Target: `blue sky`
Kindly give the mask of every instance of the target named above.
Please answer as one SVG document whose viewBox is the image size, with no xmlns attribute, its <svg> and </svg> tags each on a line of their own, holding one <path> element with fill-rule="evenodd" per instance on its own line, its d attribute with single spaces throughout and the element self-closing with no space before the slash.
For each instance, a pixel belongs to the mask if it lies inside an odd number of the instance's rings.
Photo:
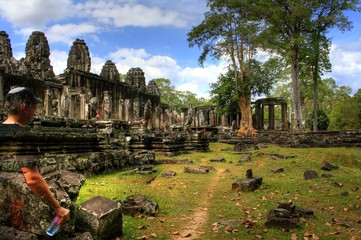
<svg viewBox="0 0 361 240">
<path fill-rule="evenodd" d="M 18 60 L 25 55 L 25 45 L 32 31 L 43 31 L 48 39 L 51 53 L 50 60 L 56 74 L 62 73 L 65 68 L 69 50 L 75 38 L 84 39 L 90 51 L 92 62 L 91 72 L 99 74 L 106 60 L 112 60 L 117 66 L 119 73 L 126 73 L 131 67 L 139 67 L 144 70 L 147 82 L 155 78 L 168 78 L 177 89 L 183 91 L 192 91 L 200 97 L 208 97 L 209 84 L 216 81 L 219 74 L 225 71 L 225 66 L 223 62 L 208 61 L 203 68 L 198 65 L 198 58 L 201 52 L 198 48 L 189 48 L 186 35 L 192 27 L 200 23 L 206 10 L 206 0 L 179 0 L 175 1 L 165 0 L 60 0 L 0 0 L 0 30 L 6 31 L 10 37 L 14 56 Z M 354 22 L 354 27 L 352 31 L 344 33 L 337 31 L 331 31 L 329 35 L 332 39 L 333 44 L 330 57 L 333 71 L 327 75 L 333 77 L 339 85 L 350 86 L 355 93 L 361 86 L 361 21 L 360 14 L 350 14 L 350 20 Z"/>
</svg>

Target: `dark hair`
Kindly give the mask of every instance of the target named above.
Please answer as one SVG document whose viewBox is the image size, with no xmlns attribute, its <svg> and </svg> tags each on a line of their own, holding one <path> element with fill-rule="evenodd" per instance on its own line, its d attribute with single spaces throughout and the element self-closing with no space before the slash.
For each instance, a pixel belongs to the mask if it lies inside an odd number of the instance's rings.
<svg viewBox="0 0 361 240">
<path fill-rule="evenodd" d="M 5 108 L 8 112 L 12 114 L 16 114 L 19 110 L 20 104 L 23 103 L 30 106 L 31 105 L 35 105 L 44 102 L 39 98 L 37 98 L 34 94 L 29 88 L 23 87 L 18 87 L 11 89 L 7 94 L 5 98 Z"/>
</svg>

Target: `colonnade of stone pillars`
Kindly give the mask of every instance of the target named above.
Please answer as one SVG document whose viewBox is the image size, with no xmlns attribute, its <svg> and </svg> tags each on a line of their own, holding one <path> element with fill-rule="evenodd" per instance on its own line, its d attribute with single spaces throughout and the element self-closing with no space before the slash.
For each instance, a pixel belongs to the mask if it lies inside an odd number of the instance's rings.
<svg viewBox="0 0 361 240">
<path fill-rule="evenodd" d="M 281 121 L 282 127 L 281 125 L 282 130 L 288 130 L 287 117 L 287 103 L 284 99 L 280 98 L 263 98 L 265 99 L 260 99 L 256 101 L 255 106 L 255 122 L 254 126 L 258 129 L 260 130 L 264 129 L 264 107 L 268 105 L 268 126 L 267 130 L 274 130 L 275 128 L 275 106 L 277 105 L 281 105 Z"/>
</svg>

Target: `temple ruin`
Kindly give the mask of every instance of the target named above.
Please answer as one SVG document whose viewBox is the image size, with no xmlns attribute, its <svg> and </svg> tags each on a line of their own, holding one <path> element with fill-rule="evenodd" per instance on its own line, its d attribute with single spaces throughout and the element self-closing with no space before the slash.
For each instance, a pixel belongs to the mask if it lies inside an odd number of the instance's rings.
<svg viewBox="0 0 361 240">
<path fill-rule="evenodd" d="M 43 111 L 39 111 L 39 118 L 91 120 L 120 120 L 127 124 L 138 123 L 145 120 L 145 114 L 147 120 L 146 129 L 167 130 L 173 127 L 185 126 L 187 120 L 191 121 L 187 126 L 192 128 L 213 127 L 217 126 L 228 127 L 238 127 L 239 116 L 232 118 L 228 116 L 217 116 L 215 107 L 197 107 L 186 109 L 179 113 L 160 102 L 160 93 L 155 81 L 151 80 L 147 85 L 143 70 L 137 66 L 128 70 L 124 83 L 120 79 L 119 73 L 115 64 L 110 60 L 106 61 L 99 75 L 90 72 L 91 66 L 91 60 L 89 50 L 84 40 L 76 39 L 70 49 L 66 68 L 62 74 L 55 76 L 49 57 L 50 53 L 48 41 L 44 33 L 36 31 L 31 34 L 26 45 L 25 58 L 17 60 L 13 57 L 10 39 L 6 32 L 0 31 L 0 112 L 3 107 L 3 100 L 5 95 L 12 87 L 21 85 L 31 88 L 38 96 L 44 99 Z"/>
</svg>

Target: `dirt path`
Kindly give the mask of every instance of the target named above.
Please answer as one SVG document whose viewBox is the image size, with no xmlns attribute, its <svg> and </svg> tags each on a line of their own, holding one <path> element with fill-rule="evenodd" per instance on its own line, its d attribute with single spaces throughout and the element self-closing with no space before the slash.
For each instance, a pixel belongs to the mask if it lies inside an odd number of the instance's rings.
<svg viewBox="0 0 361 240">
<path fill-rule="evenodd" d="M 206 188 L 203 196 L 203 200 L 198 207 L 193 210 L 193 214 L 188 217 L 189 221 L 186 226 L 184 226 L 179 235 L 176 236 L 172 239 L 186 239 L 188 240 L 197 239 L 201 236 L 204 231 L 205 224 L 207 223 L 208 217 L 208 212 L 210 205 L 209 199 L 213 196 L 213 192 L 216 185 L 218 184 L 222 170 L 218 169 L 214 174 Z"/>
</svg>

